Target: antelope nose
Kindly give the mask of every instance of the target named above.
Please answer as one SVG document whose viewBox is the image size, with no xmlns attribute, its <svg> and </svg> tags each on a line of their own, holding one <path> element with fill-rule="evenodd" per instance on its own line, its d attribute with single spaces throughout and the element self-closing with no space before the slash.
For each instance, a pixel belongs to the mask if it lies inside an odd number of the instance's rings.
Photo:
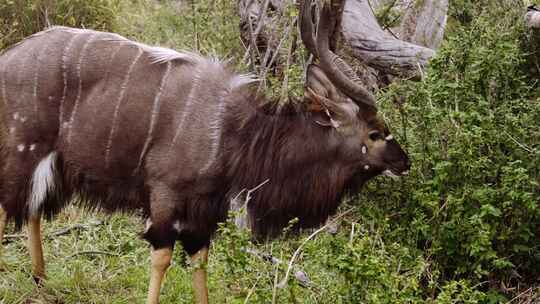
<svg viewBox="0 0 540 304">
<path fill-rule="evenodd" d="M 410 160 L 408 158 L 405 162 L 405 166 L 407 169 L 405 170 L 409 170 L 411 168 L 411 164 L 412 165 Z"/>
<path fill-rule="evenodd" d="M 403 170 L 401 171 L 401 175 L 408 175 L 409 171 L 411 167 L 411 163 L 409 159 L 407 157 L 407 159 L 402 161 L 401 163 Z"/>
</svg>

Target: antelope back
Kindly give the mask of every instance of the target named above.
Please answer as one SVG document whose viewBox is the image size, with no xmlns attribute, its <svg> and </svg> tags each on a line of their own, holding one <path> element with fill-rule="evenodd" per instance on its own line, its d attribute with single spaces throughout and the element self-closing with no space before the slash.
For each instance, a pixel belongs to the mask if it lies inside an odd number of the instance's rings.
<svg viewBox="0 0 540 304">
<path fill-rule="evenodd" d="M 4 161 L 3 172 L 17 172 L 9 179 L 20 189 L 20 193 L 4 200 L 11 217 L 15 213 L 19 223 L 27 209 L 18 205 L 28 201 L 26 187 L 35 187 L 29 181 L 35 172 L 43 172 L 44 181 L 59 179 L 55 186 L 36 186 L 43 197 L 48 197 L 45 193 L 59 193 L 60 183 L 63 195 L 68 198 L 77 193 L 99 203 L 105 209 L 132 209 L 136 207 L 148 208 L 148 189 L 157 179 L 172 186 L 192 182 L 203 177 L 221 175 L 224 161 L 217 156 L 224 143 L 221 130 L 232 114 L 228 114 L 226 96 L 235 90 L 253 81 L 249 76 L 234 74 L 221 62 L 194 54 L 149 46 L 128 40 L 116 34 L 60 27 L 56 27 L 33 35 L 0 55 L 0 96 L 4 109 L 2 113 L 6 132 L 5 148 L 7 155 Z M 31 209 L 36 211 L 45 203 L 41 202 Z"/>
<path fill-rule="evenodd" d="M 4 119 L 8 125 L 10 145 L 24 145 L 25 149 L 50 150 L 55 146 L 60 147 L 67 162 L 82 164 L 87 172 L 98 175 L 105 169 L 112 178 L 131 176 L 144 165 L 150 144 L 159 146 L 151 157 L 158 163 L 166 157 L 174 157 L 179 154 L 178 160 L 188 174 L 196 175 L 208 169 L 215 160 L 217 147 L 221 140 L 217 131 L 224 118 L 224 104 L 222 98 L 236 86 L 246 81 L 240 76 L 235 76 L 220 63 L 191 53 L 179 53 L 171 50 L 153 47 L 133 42 L 115 34 L 56 27 L 32 36 L 9 50 L 0 58 L 2 78 L 2 98 L 7 110 Z M 185 147 L 181 152 L 169 153 L 178 146 Z"/>
</svg>

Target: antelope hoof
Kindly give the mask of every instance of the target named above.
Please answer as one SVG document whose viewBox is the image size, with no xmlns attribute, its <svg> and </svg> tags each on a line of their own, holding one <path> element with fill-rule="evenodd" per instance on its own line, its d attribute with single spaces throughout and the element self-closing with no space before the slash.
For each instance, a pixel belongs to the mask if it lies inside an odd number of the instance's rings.
<svg viewBox="0 0 540 304">
<path fill-rule="evenodd" d="M 33 275 L 33 279 L 35 283 L 38 287 L 43 287 L 43 283 L 45 279 L 44 278 L 43 276 L 39 276 Z"/>
</svg>

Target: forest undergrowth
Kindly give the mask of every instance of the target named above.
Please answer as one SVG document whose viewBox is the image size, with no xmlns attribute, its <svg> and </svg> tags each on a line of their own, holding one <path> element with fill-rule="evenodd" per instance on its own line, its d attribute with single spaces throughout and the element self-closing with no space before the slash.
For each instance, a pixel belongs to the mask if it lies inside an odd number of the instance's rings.
<svg viewBox="0 0 540 304">
<path fill-rule="evenodd" d="M 420 81 L 399 80 L 378 92 L 380 112 L 411 157 L 413 165 L 410 176 L 396 181 L 379 176 L 363 188 L 359 195 L 347 198 L 337 214 L 348 212 L 337 221 L 337 233 L 322 232 L 303 246 L 291 270 L 291 276 L 284 287 L 277 285 L 285 276 L 288 262 L 310 233 L 292 235 L 263 243 L 252 244 L 249 231 L 234 226 L 234 215 L 220 227 L 212 246 L 208 266 L 210 296 L 215 303 L 540 303 L 540 58 L 540 33 L 527 32 L 522 21 L 526 6 L 532 2 L 512 0 L 498 1 L 450 0 L 449 23 L 443 44 Z M 69 207 L 55 220 L 44 224 L 44 244 L 48 278 L 41 288 L 36 287 L 29 272 L 30 265 L 23 234 L 8 228 L 0 265 L 0 303 L 142 303 L 146 296 L 149 265 L 149 246 L 138 236 L 144 225 L 136 215 L 109 214 Z M 241 70 L 248 71 L 238 29 L 238 18 L 233 1 L 220 0 L 184 1 L 103 0 L 75 1 L 3 1 L 0 5 L 0 50 L 49 24 L 57 24 L 114 31 L 138 41 L 180 49 L 195 50 L 203 54 L 228 59 Z M 162 292 L 162 303 L 192 303 L 191 269 L 181 248 L 176 247 L 174 260 Z M 305 56 L 296 56 L 290 68 L 283 73 L 299 78 Z M 299 81 L 290 81 L 291 91 L 300 91 Z M 275 88 L 281 88 L 277 78 Z"/>
</svg>

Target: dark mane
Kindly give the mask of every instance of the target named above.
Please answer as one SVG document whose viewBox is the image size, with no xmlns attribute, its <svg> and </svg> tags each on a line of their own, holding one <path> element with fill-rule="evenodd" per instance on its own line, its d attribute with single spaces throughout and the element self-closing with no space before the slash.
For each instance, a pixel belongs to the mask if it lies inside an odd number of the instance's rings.
<svg viewBox="0 0 540 304">
<path fill-rule="evenodd" d="M 238 110 L 241 124 L 231 126 L 226 130 L 228 138 L 234 139 L 227 146 L 228 171 L 226 179 L 231 181 L 228 197 L 232 197 L 243 189 L 253 188 L 268 179 L 268 183 L 256 191 L 248 207 L 251 226 L 255 235 L 262 236 L 275 236 L 286 226 L 291 219 L 298 218 L 297 228 L 313 227 L 321 224 L 336 211 L 348 180 L 352 177 L 352 169 L 340 161 L 338 147 L 326 145 L 335 134 L 315 123 L 311 113 L 305 112 L 301 105 L 290 103 L 278 113 L 272 111 L 272 107 L 260 99 L 257 103 L 264 106 L 254 107 L 246 106 Z M 254 94 L 243 92 L 234 98 L 240 98 L 236 104 L 244 104 Z"/>
</svg>

